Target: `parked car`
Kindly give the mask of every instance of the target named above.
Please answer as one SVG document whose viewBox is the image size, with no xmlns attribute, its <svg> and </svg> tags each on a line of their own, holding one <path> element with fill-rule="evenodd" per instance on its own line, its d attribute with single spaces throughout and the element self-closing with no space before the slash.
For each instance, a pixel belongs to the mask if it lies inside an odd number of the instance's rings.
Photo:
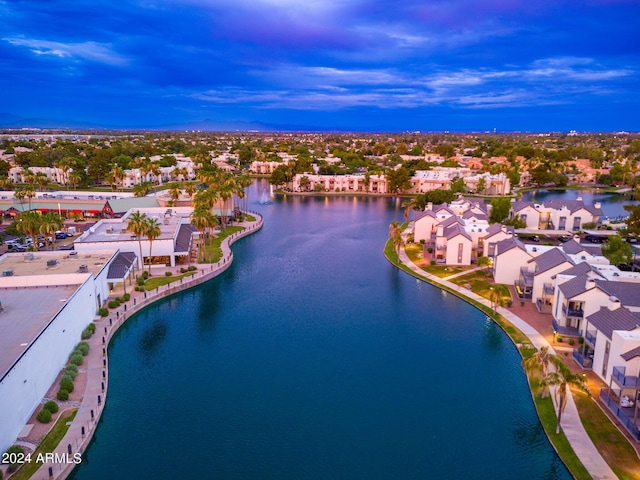
<svg viewBox="0 0 640 480">
<path fill-rule="evenodd" d="M 58 239 L 65 239 L 67 238 L 67 234 L 64 232 L 59 231 L 55 233 L 55 238 Z"/>
<path fill-rule="evenodd" d="M 603 241 L 604 241 L 602 237 L 599 237 L 591 235 L 587 235 L 584 239 L 592 243 L 603 243 Z"/>
<path fill-rule="evenodd" d="M 71 244 L 57 246 L 57 250 L 74 250 L 74 245 L 72 242 Z"/>
<path fill-rule="evenodd" d="M 558 237 L 558 239 L 560 242 L 565 243 L 571 240 L 573 238 L 570 236 L 562 236 Z"/>
<path fill-rule="evenodd" d="M 622 263 L 618 264 L 618 269 L 622 271 L 632 271 L 633 269 L 633 265 L 630 263 Z"/>
</svg>

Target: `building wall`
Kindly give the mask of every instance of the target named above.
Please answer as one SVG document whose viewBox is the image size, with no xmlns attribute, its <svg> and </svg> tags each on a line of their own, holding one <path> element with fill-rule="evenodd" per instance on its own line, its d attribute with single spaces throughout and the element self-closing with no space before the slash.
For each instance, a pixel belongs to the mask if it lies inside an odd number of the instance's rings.
<svg viewBox="0 0 640 480">
<path fill-rule="evenodd" d="M 513 285 L 519 278 L 520 274 L 520 268 L 525 265 L 527 261 L 531 259 L 530 255 L 519 248 L 512 248 L 506 252 L 495 257 L 494 262 L 494 279 L 497 284 Z"/>
<path fill-rule="evenodd" d="M 77 343 L 81 341 L 81 332 L 95 317 L 94 279 L 92 275 L 83 283 L 43 332 L 27 350 L 0 382 L 0 452 L 13 444 L 16 438 L 68 360 L 68 356 Z"/>
<path fill-rule="evenodd" d="M 414 226 L 414 241 L 418 243 L 422 240 L 428 241 L 431 237 L 431 233 L 435 231 L 434 226 L 439 222 L 436 218 L 429 216 L 425 216 L 415 221 Z"/>
<path fill-rule="evenodd" d="M 140 248 L 137 240 L 113 242 L 76 242 L 74 245 L 75 250 L 79 252 L 80 256 L 84 252 L 98 250 L 113 249 L 117 249 L 123 252 L 132 252 L 138 257 L 140 256 Z M 173 239 L 157 239 L 153 241 L 151 253 L 154 256 L 169 256 L 171 260 L 171 266 L 175 266 L 174 247 L 174 243 Z M 149 252 L 150 242 L 145 239 L 141 240 L 142 252 L 143 257 L 149 256 Z M 138 268 L 142 268 L 142 259 L 138 258 Z"/>
<path fill-rule="evenodd" d="M 532 303 L 536 303 L 537 299 L 542 298 L 543 287 L 545 283 L 553 283 L 552 277 L 561 272 L 566 270 L 572 266 L 569 262 L 563 262 L 563 263 L 542 273 L 535 275 L 534 278 L 532 292 Z"/>
<path fill-rule="evenodd" d="M 471 265 L 472 242 L 468 239 L 461 235 L 459 235 L 447 240 L 445 257 L 447 265 Z"/>
</svg>

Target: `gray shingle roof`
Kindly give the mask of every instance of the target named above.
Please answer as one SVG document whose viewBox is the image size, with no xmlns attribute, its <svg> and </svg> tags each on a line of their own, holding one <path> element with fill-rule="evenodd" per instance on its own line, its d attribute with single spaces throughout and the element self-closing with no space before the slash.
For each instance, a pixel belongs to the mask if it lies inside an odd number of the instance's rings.
<svg viewBox="0 0 640 480">
<path fill-rule="evenodd" d="M 512 237 L 511 238 L 507 238 L 496 243 L 495 251 L 497 256 L 498 255 L 502 254 L 515 248 L 519 248 L 526 252 L 526 249 L 523 243 L 516 238 Z"/>
<path fill-rule="evenodd" d="M 572 213 L 577 211 L 582 208 L 583 208 L 593 215 L 596 216 L 602 216 L 602 210 L 591 205 L 585 205 L 582 200 L 551 200 L 543 202 L 543 205 L 548 208 L 553 208 L 559 210 L 565 207 Z"/>
<path fill-rule="evenodd" d="M 566 253 L 571 255 L 575 255 L 585 251 L 585 250 L 586 249 L 573 239 L 571 239 L 562 245 L 562 250 Z"/>
<path fill-rule="evenodd" d="M 572 279 L 565 282 L 561 284 L 558 288 L 567 299 L 570 299 L 578 295 L 583 293 L 589 289 L 585 286 L 588 278 L 587 275 L 583 274 L 577 276 Z"/>
<path fill-rule="evenodd" d="M 561 250 L 557 248 L 553 248 L 528 261 L 528 263 L 534 262 L 536 266 L 535 274 L 537 275 L 562 264 L 562 263 L 567 262 L 571 265 L 575 263 Z"/>
<path fill-rule="evenodd" d="M 585 274 L 589 272 L 592 272 L 598 275 L 599 277 L 604 278 L 600 273 L 595 270 L 592 266 L 585 262 L 581 262 L 559 273 L 565 275 L 580 275 Z"/>
<path fill-rule="evenodd" d="M 626 361 L 630 360 L 633 358 L 640 356 L 640 346 L 639 346 L 621 355 L 622 358 Z"/>
<path fill-rule="evenodd" d="M 602 290 L 609 295 L 618 298 L 623 306 L 627 306 L 640 307 L 640 283 L 619 281 L 614 281 L 600 280 L 596 280 L 596 285 Z"/>
<path fill-rule="evenodd" d="M 191 237 L 192 233 L 198 231 L 195 227 L 189 224 L 181 224 L 176 239 L 175 252 L 188 252 L 191 242 Z"/>
<path fill-rule="evenodd" d="M 533 202 L 523 201 L 518 200 L 518 201 L 513 202 L 511 207 L 514 213 L 516 213 L 522 210 L 527 207 L 531 207 L 535 208 Z"/>
<path fill-rule="evenodd" d="M 118 214 L 122 213 L 123 214 L 133 208 L 142 208 L 159 207 L 159 203 L 155 197 L 129 197 L 131 198 L 113 199 L 109 200 L 108 203 L 114 213 Z"/>
<path fill-rule="evenodd" d="M 610 310 L 606 307 L 602 307 L 599 311 L 594 313 L 587 317 L 588 322 L 610 339 L 612 338 L 612 332 L 616 330 L 630 331 L 640 327 L 640 318 L 622 307 L 618 308 L 614 310 Z"/>
<path fill-rule="evenodd" d="M 454 237 L 460 235 L 464 236 L 466 238 L 470 241 L 472 241 L 471 236 L 464 230 L 463 226 L 458 223 L 454 223 L 446 228 L 443 233 L 445 237 L 449 240 Z"/>
</svg>

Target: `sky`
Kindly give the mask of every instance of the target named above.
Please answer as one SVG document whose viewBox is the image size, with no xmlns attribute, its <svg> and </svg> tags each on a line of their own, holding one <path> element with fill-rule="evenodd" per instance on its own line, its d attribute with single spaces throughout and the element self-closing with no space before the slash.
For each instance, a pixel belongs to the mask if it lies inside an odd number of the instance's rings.
<svg viewBox="0 0 640 480">
<path fill-rule="evenodd" d="M 0 0 L 0 122 L 14 117 L 47 119 L 121 128 L 159 128 L 211 122 L 258 122 L 280 128 L 367 131 L 640 131 L 640 0 L 65 0 Z"/>
</svg>

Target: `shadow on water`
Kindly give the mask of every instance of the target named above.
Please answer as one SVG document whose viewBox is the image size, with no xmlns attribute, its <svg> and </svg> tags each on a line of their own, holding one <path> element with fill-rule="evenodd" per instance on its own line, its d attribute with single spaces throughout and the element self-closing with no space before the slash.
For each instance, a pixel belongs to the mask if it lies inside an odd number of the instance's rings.
<svg viewBox="0 0 640 480">
<path fill-rule="evenodd" d="M 156 317 L 146 329 L 141 333 L 139 341 L 139 347 L 141 351 L 143 359 L 148 359 L 154 356 L 158 351 L 160 347 L 167 337 L 168 327 L 166 319 L 161 317 Z"/>
</svg>

